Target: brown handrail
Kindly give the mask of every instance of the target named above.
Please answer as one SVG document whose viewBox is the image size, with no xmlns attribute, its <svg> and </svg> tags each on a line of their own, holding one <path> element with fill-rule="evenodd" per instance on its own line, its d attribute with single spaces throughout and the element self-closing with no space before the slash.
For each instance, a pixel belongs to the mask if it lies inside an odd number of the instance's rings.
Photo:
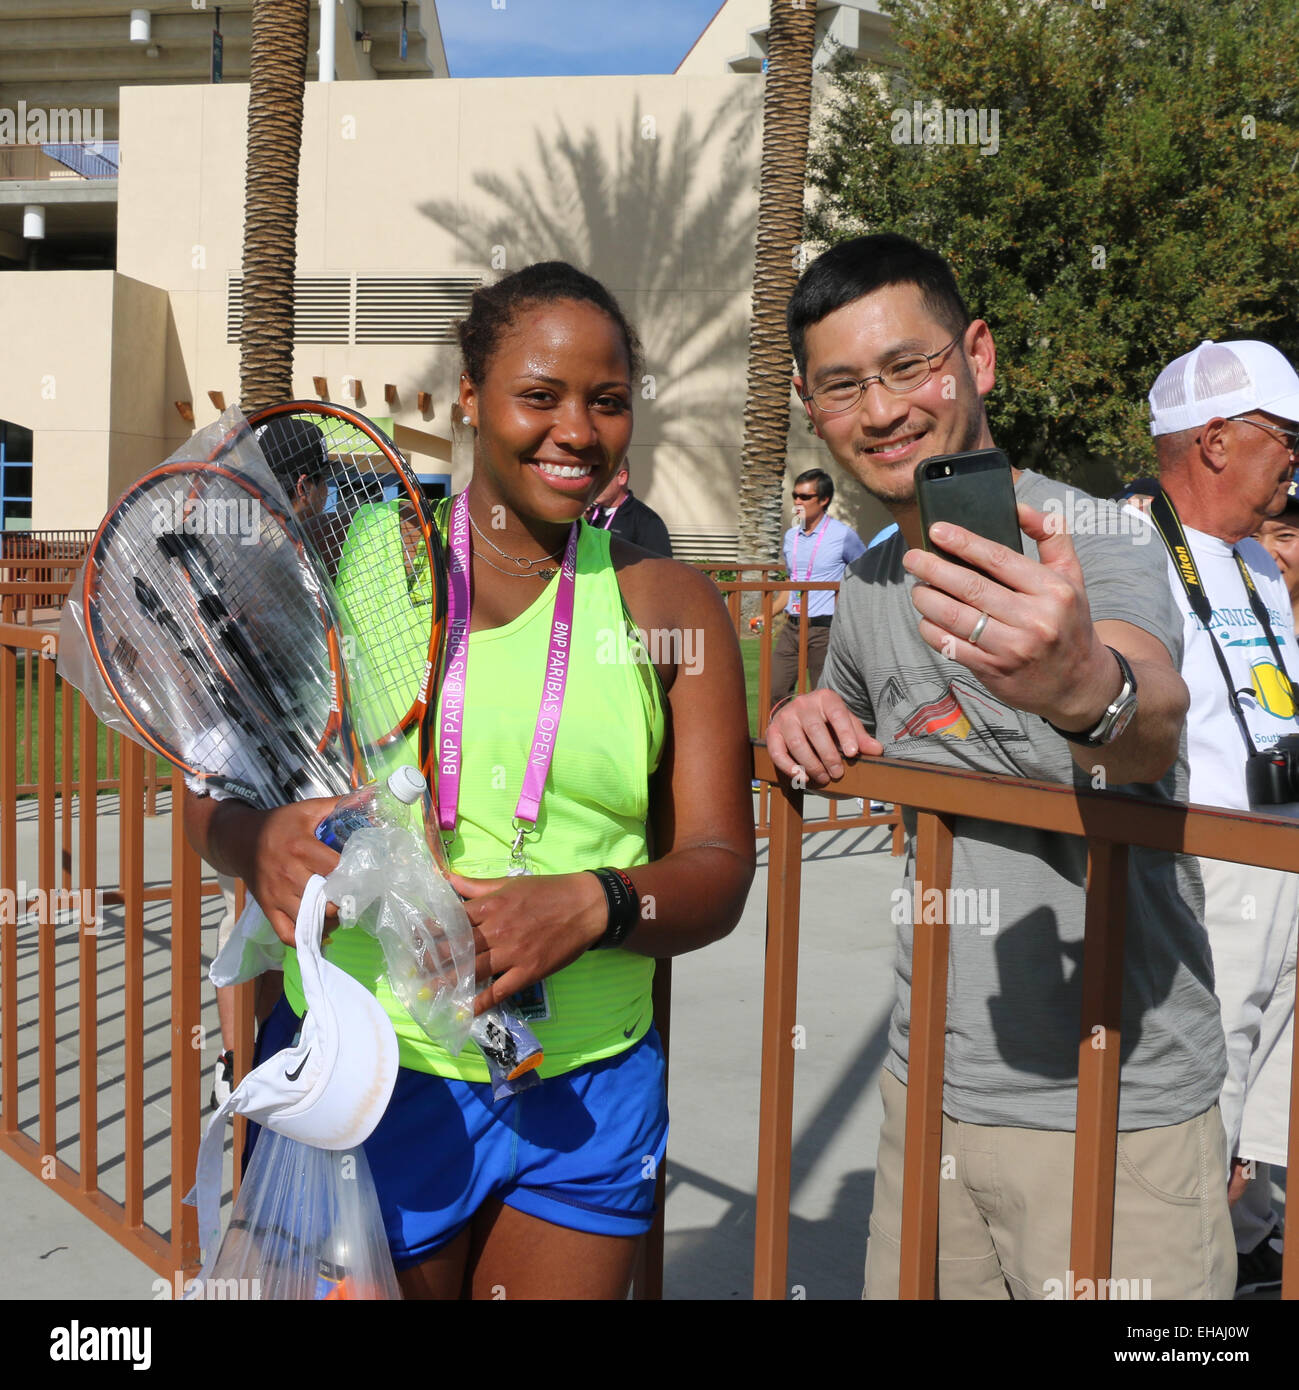
<svg viewBox="0 0 1299 1390">
<path fill-rule="evenodd" d="M 833 791 L 912 805 L 917 813 L 917 879 L 944 892 L 951 884 L 951 827 L 957 816 L 1028 825 L 1088 840 L 1087 912 L 1085 926 L 1071 1263 L 1076 1279 L 1109 1277 L 1119 1074 L 1123 899 L 1128 844 L 1289 870 L 1297 860 L 1299 826 L 1283 819 L 1167 803 L 879 758 L 850 766 Z M 171 1232 L 167 1236 L 145 1224 L 143 1200 L 143 905 L 149 897 L 168 896 L 175 921 L 194 921 L 201 889 L 198 862 L 173 821 L 174 881 L 163 889 L 143 885 L 143 753 L 128 741 L 121 755 L 122 824 L 118 900 L 125 904 L 126 1193 L 120 1205 L 99 1190 L 94 1135 L 98 1121 L 93 1080 L 94 1034 L 96 942 L 80 941 L 78 989 L 83 1037 L 79 1062 L 82 1157 L 79 1172 L 58 1159 L 52 1061 L 56 1041 L 51 933 L 42 930 L 38 951 L 38 1140 L 23 1131 L 17 1111 L 17 942 L 11 926 L 0 931 L 0 1150 L 16 1158 L 161 1274 L 192 1268 L 196 1254 L 193 1212 L 178 1205 L 198 1151 L 199 1056 L 193 1031 L 199 1016 L 198 942 L 190 931 L 172 933 L 172 1139 Z M 772 802 L 754 1295 L 782 1298 L 785 1284 L 795 1049 L 790 1046 L 796 996 L 803 794 L 777 786 Z M 902 1294 L 932 1298 L 935 1289 L 942 1049 L 947 956 L 945 928 L 916 925 L 911 1061 L 904 1186 Z M 54 668 L 43 636 L 22 625 L 0 625 L 0 730 L 15 730 L 18 655 L 36 657 L 36 701 L 41 721 L 54 718 Z M 66 768 L 61 790 L 55 779 L 52 738 L 40 740 L 37 872 L 43 888 L 56 883 L 55 790 L 70 793 Z M 11 736 L 0 741 L 0 889 L 16 890 L 16 747 Z M 96 723 L 79 696 L 81 774 L 75 785 L 85 826 L 94 821 Z M 78 854 L 78 885 L 95 884 L 93 828 Z M 1299 1256 L 1285 1255 L 1283 1298 L 1299 1298 Z M 239 1004 L 240 1057 L 246 1057 L 252 1018 L 247 992 Z M 777 781 L 765 746 L 755 745 L 755 774 L 770 785 Z M 651 1247 L 644 1288 L 654 1291 L 661 1276 L 661 1253 Z M 1292 1073 L 1291 1132 L 1299 1130 L 1299 1063 Z M 173 807 L 179 803 L 180 782 L 172 780 Z M 48 897 L 40 911 L 48 927 Z"/>
<path fill-rule="evenodd" d="M 1087 839 L 1088 856 L 1070 1267 L 1077 1281 L 1109 1279 L 1117 1134 L 1126 853 L 1129 845 L 1291 871 L 1299 856 L 1299 825 L 1290 820 L 1197 806 L 1188 807 L 1118 794 L 879 758 L 852 763 L 832 787 L 843 794 L 878 797 L 917 809 L 916 880 L 945 894 L 951 887 L 951 823 L 958 816 L 1033 827 Z M 900 1296 L 935 1297 L 942 1110 L 942 1035 L 947 969 L 947 927 L 916 921 L 913 951 L 913 1006 L 906 1127 Z M 783 1297 L 786 1265 L 793 1062 L 783 1009 L 768 1006 L 764 1013 L 754 1297 Z M 797 993 L 798 896 L 790 884 L 803 828 L 799 793 L 779 784 L 774 797 L 785 809 L 773 812 L 767 919 L 767 970 L 778 970 L 778 998 L 784 1001 Z M 1282 1298 L 1299 1298 L 1299 1256 L 1289 1241 L 1284 1256 Z M 1290 1136 L 1299 1135 L 1299 1041 L 1297 1034 L 1290 1100 Z M 779 781 L 765 745 L 754 747 L 755 776 L 776 785 Z"/>
<path fill-rule="evenodd" d="M 199 939 L 194 929 L 171 932 L 171 1123 L 170 1224 L 167 1233 L 149 1224 L 145 1212 L 144 908 L 147 902 L 171 898 L 175 923 L 197 922 L 200 896 L 218 888 L 200 883 L 200 861 L 182 837 L 179 813 L 173 817 L 172 882 L 161 886 L 144 884 L 144 819 L 158 774 L 137 745 L 122 740 L 119 780 L 111 785 L 98 775 L 100 725 L 82 696 L 65 683 L 59 700 L 55 675 L 56 634 L 23 624 L 0 624 L 0 895 L 19 910 L 0 914 L 0 1152 L 10 1155 L 169 1282 L 197 1265 L 196 1215 L 180 1201 L 192 1181 L 200 1124 L 199 987 Z M 125 1098 L 122 1202 L 101 1191 L 99 1088 L 99 923 L 87 916 L 110 904 L 123 905 Z M 64 1010 L 56 1003 L 57 990 L 70 987 L 56 949 L 56 929 L 66 925 L 77 929 L 75 1005 L 77 1169 L 59 1155 L 69 1136 L 59 1134 L 58 1057 Z M 31 1027 L 35 1034 L 37 1113 L 33 1124 L 19 1115 L 18 931 L 32 904 L 36 911 L 37 1002 Z M 106 788 L 121 791 L 114 817 L 120 824 L 119 885 L 101 889 L 97 865 L 99 796 Z M 18 828 L 20 794 L 35 791 L 35 862 L 20 866 Z M 36 745 L 35 783 L 19 781 L 21 744 Z M 20 726 L 17 704 L 20 661 L 26 666 L 27 720 Z M 169 777 L 173 809 L 178 808 L 184 782 L 175 773 Z M 55 737 L 57 710 L 63 715 L 62 738 Z M 64 758 L 59 776 L 56 751 Z"/>
</svg>

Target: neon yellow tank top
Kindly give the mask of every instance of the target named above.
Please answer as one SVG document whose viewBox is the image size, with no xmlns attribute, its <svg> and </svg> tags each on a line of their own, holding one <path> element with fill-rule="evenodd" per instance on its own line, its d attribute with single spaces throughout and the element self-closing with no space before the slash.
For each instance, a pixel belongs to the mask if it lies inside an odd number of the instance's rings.
<svg viewBox="0 0 1299 1390">
<path fill-rule="evenodd" d="M 632 628 L 609 556 L 609 533 L 582 524 L 578 550 L 573 642 L 561 720 L 535 833 L 528 838 L 527 851 L 535 874 L 562 874 L 610 865 L 627 868 L 647 862 L 648 781 L 658 765 L 666 729 L 661 685 Z M 453 868 L 470 877 L 501 877 L 509 867 L 512 821 L 534 729 L 548 647 L 557 580 L 552 580 L 537 600 L 514 621 L 500 628 L 470 634 L 458 821 L 447 854 Z M 625 950 L 589 952 L 545 981 L 548 1018 L 531 1023 L 546 1052 L 540 1075 L 555 1075 L 627 1049 L 650 1028 L 654 960 Z M 477 1083 L 489 1079 L 485 1060 L 471 1041 L 456 1058 L 430 1041 L 390 991 L 378 942 L 358 928 L 335 931 L 324 955 L 375 993 L 395 1025 L 402 1066 Z M 305 1009 L 295 952 L 286 953 L 285 992 L 296 1013 Z"/>
</svg>

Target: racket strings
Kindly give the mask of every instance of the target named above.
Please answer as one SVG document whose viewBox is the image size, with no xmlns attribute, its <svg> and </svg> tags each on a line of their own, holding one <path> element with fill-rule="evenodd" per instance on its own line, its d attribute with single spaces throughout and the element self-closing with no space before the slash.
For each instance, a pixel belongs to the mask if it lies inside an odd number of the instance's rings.
<svg viewBox="0 0 1299 1390">
<path fill-rule="evenodd" d="M 248 680 L 257 684 L 267 705 L 281 718 L 295 719 L 322 735 L 328 722 L 329 704 L 319 684 L 294 673 L 316 671 L 329 656 L 318 625 L 306 626 L 295 620 L 311 609 L 305 602 L 294 549 L 281 525 L 260 524 L 256 533 L 234 545 L 186 533 L 165 533 L 158 538 L 163 553 L 188 573 L 197 592 L 199 616 Z M 231 486 L 218 474 L 202 489 L 206 498 Z"/>
<path fill-rule="evenodd" d="M 431 636 L 440 619 L 438 587 L 424 533 L 422 507 L 411 494 L 417 485 L 374 438 L 349 419 L 324 412 L 277 414 L 254 431 L 265 459 L 289 498 L 304 536 L 315 550 L 323 571 L 334 583 L 351 689 L 352 716 L 363 745 L 381 747 L 408 724 L 422 690 L 427 691 Z"/>
<path fill-rule="evenodd" d="M 196 467 L 148 479 L 123 497 L 98 543 L 88 610 L 100 664 L 133 719 L 171 760 L 216 779 L 245 783 L 265 806 L 303 795 L 303 786 L 344 791 L 349 784 L 337 750 L 322 754 L 317 746 L 329 725 L 333 700 L 327 635 L 318 603 L 302 582 L 300 558 L 279 521 L 250 492 L 218 470 Z M 217 525 L 214 517 L 245 517 L 243 529 Z"/>
</svg>

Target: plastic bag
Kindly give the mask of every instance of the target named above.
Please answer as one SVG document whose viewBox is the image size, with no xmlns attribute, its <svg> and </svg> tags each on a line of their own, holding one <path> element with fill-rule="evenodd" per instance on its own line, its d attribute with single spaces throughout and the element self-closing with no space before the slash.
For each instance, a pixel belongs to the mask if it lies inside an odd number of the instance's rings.
<svg viewBox="0 0 1299 1390">
<path fill-rule="evenodd" d="M 248 1165 L 227 1231 L 208 1279 L 196 1286 L 192 1296 L 273 1300 L 395 1300 L 401 1298 L 391 1258 L 374 1183 L 363 1148 L 329 1152 L 263 1128 Z"/>
<path fill-rule="evenodd" d="M 134 481 L 114 504 L 74 580 L 60 619 L 59 675 L 81 690 L 101 723 L 148 747 L 152 742 L 188 771 L 195 786 L 205 779 L 265 808 L 311 795 L 339 794 L 350 789 L 350 760 L 340 745 L 322 742 L 336 702 L 327 625 L 340 622 L 332 589 L 314 570 L 286 497 L 236 407 L 192 436 L 161 465 Z M 85 606 L 87 580 L 95 601 L 92 613 Z"/>
<path fill-rule="evenodd" d="M 462 902 L 434 864 L 423 837 L 393 826 L 370 826 L 354 831 L 344 846 L 339 865 L 325 882 L 330 900 L 339 904 L 340 921 L 345 925 L 358 925 L 376 937 L 383 948 L 390 987 L 420 1028 L 433 1040 L 457 1054 L 469 1035 L 475 991 L 475 953 L 472 930 Z"/>
<path fill-rule="evenodd" d="M 243 912 L 209 968 L 209 981 L 217 988 L 237 985 L 255 978 L 264 972 L 282 970 L 287 948 L 277 935 L 257 903 L 250 894 Z"/>
</svg>

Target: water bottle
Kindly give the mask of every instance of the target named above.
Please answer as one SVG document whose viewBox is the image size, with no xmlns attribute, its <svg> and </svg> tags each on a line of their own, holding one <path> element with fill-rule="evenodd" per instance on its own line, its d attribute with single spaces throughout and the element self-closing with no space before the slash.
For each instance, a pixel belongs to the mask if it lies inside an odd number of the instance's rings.
<svg viewBox="0 0 1299 1390">
<path fill-rule="evenodd" d="M 405 765 L 396 769 L 385 782 L 371 782 L 342 798 L 331 813 L 316 827 L 315 836 L 329 848 L 341 853 L 345 843 L 355 831 L 364 827 L 378 825 L 405 826 L 408 822 L 408 807 L 421 798 L 425 789 L 424 779 L 414 766 Z"/>
<path fill-rule="evenodd" d="M 313 1296 L 314 1301 L 346 1301 L 355 1296 L 349 1276 L 350 1258 L 346 1240 L 336 1228 L 329 1232 L 318 1255 L 316 1281 Z"/>
</svg>

